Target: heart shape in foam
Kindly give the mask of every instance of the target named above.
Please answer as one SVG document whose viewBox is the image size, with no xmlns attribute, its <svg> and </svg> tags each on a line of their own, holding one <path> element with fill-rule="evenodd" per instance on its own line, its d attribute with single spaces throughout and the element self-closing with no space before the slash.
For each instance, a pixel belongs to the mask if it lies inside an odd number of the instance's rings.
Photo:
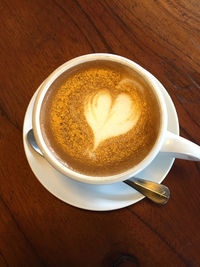
<svg viewBox="0 0 200 267">
<path fill-rule="evenodd" d="M 130 95 L 126 93 L 121 93 L 113 100 L 108 90 L 102 90 L 93 95 L 87 97 L 84 103 L 84 113 L 87 121 L 93 132 L 94 136 L 94 145 L 93 150 L 95 150 L 101 142 L 109 138 L 121 135 L 126 133 L 133 128 L 136 124 L 138 120 L 140 115 L 140 111 L 136 108 Z"/>
</svg>

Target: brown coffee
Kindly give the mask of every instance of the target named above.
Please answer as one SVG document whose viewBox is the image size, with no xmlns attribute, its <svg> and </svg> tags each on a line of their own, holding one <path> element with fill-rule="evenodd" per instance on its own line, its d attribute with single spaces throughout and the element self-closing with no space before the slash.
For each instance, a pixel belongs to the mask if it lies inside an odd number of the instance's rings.
<svg viewBox="0 0 200 267">
<path fill-rule="evenodd" d="M 161 117 L 158 101 L 151 88 L 141 77 L 130 68 L 119 63 L 115 63 L 106 61 L 96 61 L 82 64 L 74 67 L 62 74 L 52 85 L 49 89 L 44 99 L 42 106 L 40 119 L 43 137 L 46 143 L 59 161 L 73 170 L 83 174 L 95 176 L 109 176 L 123 172 L 133 167 L 145 158 L 154 145 L 159 133 Z"/>
</svg>

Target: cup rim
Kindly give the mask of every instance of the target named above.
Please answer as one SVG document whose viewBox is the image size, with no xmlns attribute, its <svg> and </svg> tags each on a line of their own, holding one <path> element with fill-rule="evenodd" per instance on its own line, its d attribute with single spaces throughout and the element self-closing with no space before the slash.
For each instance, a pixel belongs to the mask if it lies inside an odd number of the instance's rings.
<svg viewBox="0 0 200 267">
<path fill-rule="evenodd" d="M 118 55 L 105 53 L 93 53 L 80 56 L 72 59 L 66 62 L 52 72 L 43 83 L 40 88 L 35 100 L 33 110 L 32 121 L 33 129 L 36 141 L 45 158 L 53 167 L 66 176 L 78 181 L 86 183 L 97 184 L 106 184 L 113 183 L 121 181 L 128 179 L 132 177 L 141 171 L 150 164 L 159 152 L 164 141 L 165 135 L 167 128 L 167 111 L 165 101 L 158 84 L 154 80 L 149 72 L 139 65 L 133 61 L 124 57 Z M 147 156 L 140 162 L 135 166 L 131 168 L 124 172 L 117 174 L 109 176 L 90 176 L 76 172 L 72 170 L 68 167 L 62 164 L 51 152 L 44 140 L 43 137 L 40 125 L 40 112 L 43 100 L 48 90 L 51 85 L 62 73 L 75 66 L 85 62 L 93 61 L 96 60 L 107 60 L 121 63 L 132 68 L 143 77 L 143 78 L 155 93 L 157 97 L 159 103 L 161 114 L 161 118 L 160 131 L 157 139 L 153 147 Z"/>
</svg>

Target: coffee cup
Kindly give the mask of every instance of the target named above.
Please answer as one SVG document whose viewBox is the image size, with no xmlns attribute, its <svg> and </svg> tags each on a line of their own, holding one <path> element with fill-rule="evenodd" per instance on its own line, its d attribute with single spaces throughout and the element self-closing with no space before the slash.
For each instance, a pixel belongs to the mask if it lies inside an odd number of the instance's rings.
<svg viewBox="0 0 200 267">
<path fill-rule="evenodd" d="M 80 56 L 65 63 L 50 74 L 41 86 L 35 100 L 32 118 L 33 129 L 36 141 L 46 160 L 57 170 L 66 176 L 83 183 L 100 184 L 114 183 L 125 180 L 136 175 L 150 164 L 159 153 L 165 153 L 166 156 L 196 161 L 200 161 L 200 146 L 167 130 L 168 117 L 165 100 L 155 79 L 149 72 L 131 60 L 117 55 L 102 53 L 97 53 Z"/>
</svg>

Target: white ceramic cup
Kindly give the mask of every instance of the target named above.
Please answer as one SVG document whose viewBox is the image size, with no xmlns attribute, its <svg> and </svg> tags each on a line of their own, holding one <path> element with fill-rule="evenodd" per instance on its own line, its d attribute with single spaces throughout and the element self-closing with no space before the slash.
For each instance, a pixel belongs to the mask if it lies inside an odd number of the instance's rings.
<svg viewBox="0 0 200 267">
<path fill-rule="evenodd" d="M 105 184 L 117 182 L 125 180 L 137 174 L 150 164 L 159 152 L 167 153 L 169 157 L 173 157 L 196 161 L 200 161 L 200 146 L 197 145 L 179 136 L 167 131 L 167 126 L 168 116 L 165 101 L 158 85 L 153 76 L 143 68 L 134 62 L 126 58 L 117 55 L 102 53 L 98 53 L 94 54 L 90 54 L 81 56 L 73 59 L 65 63 L 55 70 L 43 83 L 38 93 L 34 104 L 32 121 L 34 134 L 39 147 L 47 161 L 56 169 L 68 177 L 85 183 L 98 184 Z M 43 139 L 40 123 L 40 113 L 43 100 L 50 86 L 62 73 L 77 65 L 91 61 L 96 61 L 99 60 L 106 60 L 123 64 L 131 68 L 139 74 L 145 80 L 155 93 L 159 103 L 161 114 L 161 125 L 159 134 L 156 142 L 154 146 L 147 156 L 142 161 L 132 168 L 122 173 L 110 176 L 98 177 L 84 175 L 70 169 L 65 165 L 64 165 L 53 155 Z"/>
</svg>

